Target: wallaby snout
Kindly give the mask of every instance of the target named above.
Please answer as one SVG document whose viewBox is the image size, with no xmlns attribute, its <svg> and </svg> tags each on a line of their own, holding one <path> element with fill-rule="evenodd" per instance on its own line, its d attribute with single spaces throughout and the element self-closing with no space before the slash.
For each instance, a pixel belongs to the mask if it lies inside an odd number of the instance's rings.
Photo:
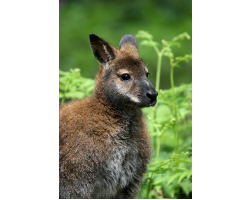
<svg viewBox="0 0 250 200">
<path fill-rule="evenodd" d="M 158 92 L 154 89 L 150 90 L 149 89 L 146 93 L 146 95 L 150 102 L 150 106 L 154 106 L 156 104 L 157 100 Z"/>
</svg>

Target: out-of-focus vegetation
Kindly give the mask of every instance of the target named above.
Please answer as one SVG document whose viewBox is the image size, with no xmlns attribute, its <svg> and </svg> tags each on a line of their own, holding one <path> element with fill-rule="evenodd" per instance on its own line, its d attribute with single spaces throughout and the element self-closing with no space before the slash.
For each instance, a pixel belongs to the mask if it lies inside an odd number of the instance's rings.
<svg viewBox="0 0 250 200">
<path fill-rule="evenodd" d="M 118 48 L 119 42 L 123 35 L 128 34 L 135 35 L 140 30 L 147 30 L 156 38 L 162 38 L 169 40 L 180 33 L 187 32 L 192 37 L 192 0 L 149 0 L 145 1 L 139 0 L 107 0 L 103 1 L 99 0 L 92 1 L 86 0 L 60 0 L 59 27 L 59 57 L 60 69 L 67 72 L 71 68 L 80 68 L 82 77 L 93 78 L 98 69 L 98 62 L 94 59 L 89 43 L 89 34 L 94 33 L 113 45 Z M 192 77 L 191 63 L 181 63 L 181 69 L 176 67 L 174 78 L 177 86 L 183 83 L 191 83 Z M 145 62 L 151 74 L 156 74 L 156 63 L 153 54 L 153 49 L 139 46 L 139 55 Z M 162 59 L 161 89 L 167 89 L 171 87 L 167 77 L 170 72 L 167 59 Z M 192 40 L 184 40 L 181 44 L 181 48 L 174 48 L 173 53 L 177 56 L 187 54 L 191 54 L 192 50 Z M 153 84 L 155 83 L 155 76 L 151 76 L 150 79 Z M 155 41 L 161 43 L 160 39 Z"/>
<path fill-rule="evenodd" d="M 161 48 L 153 39 L 153 36 L 144 31 L 139 31 L 136 37 L 144 39 L 140 45 L 153 47 L 156 53 L 155 60 L 158 56 L 157 62 L 156 77 L 156 89 L 159 93 L 157 100 L 157 104 L 153 107 L 143 109 L 151 136 L 152 142 L 153 157 L 147 171 L 141 184 L 141 190 L 137 197 L 138 198 L 192 198 L 192 84 L 183 84 L 177 87 L 175 86 L 174 71 L 183 62 L 187 63 L 192 59 L 192 55 L 187 54 L 181 57 L 176 57 L 173 52 L 173 47 L 180 46 L 180 40 L 191 38 L 186 32 L 175 37 L 171 41 L 162 40 Z M 94 80 L 81 77 L 79 69 L 72 69 L 68 72 L 59 71 L 59 102 L 62 103 L 66 101 L 80 99 L 92 95 L 92 91 L 94 87 Z M 170 73 L 169 78 L 171 89 L 161 89 L 160 80 L 162 60 L 165 56 L 169 63 Z"/>
<path fill-rule="evenodd" d="M 75 69 L 70 69 L 70 71 L 69 72 L 65 72 L 61 70 L 59 70 L 59 103 L 62 104 L 66 102 L 71 100 L 72 101 L 80 99 L 83 99 L 87 97 L 92 96 L 94 87 L 94 80 L 89 78 L 85 78 L 81 77 L 80 71 L 81 70 L 77 68 Z"/>
</svg>

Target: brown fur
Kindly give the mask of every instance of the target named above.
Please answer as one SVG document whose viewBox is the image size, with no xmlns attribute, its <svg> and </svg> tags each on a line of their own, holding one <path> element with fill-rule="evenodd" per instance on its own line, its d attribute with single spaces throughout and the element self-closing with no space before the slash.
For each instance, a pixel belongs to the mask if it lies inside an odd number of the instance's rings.
<svg viewBox="0 0 250 200">
<path fill-rule="evenodd" d="M 136 96 L 142 90 L 142 86 L 149 88 L 144 91 L 155 90 L 149 84 L 143 85 L 145 77 L 147 70 L 144 64 L 139 58 L 137 49 L 131 44 L 127 43 L 123 44 L 121 49 L 117 50 L 102 39 L 93 42 L 93 38 L 91 42 L 93 53 L 99 59 L 100 65 L 100 69 L 96 76 L 96 83 L 93 97 L 59 106 L 59 129 L 60 133 L 59 137 L 60 191 L 60 198 L 134 198 L 139 188 L 139 184 L 150 158 L 151 151 L 150 147 L 149 136 L 141 111 L 141 107 L 150 106 L 150 103 L 141 103 L 146 96 L 140 97 L 143 100 L 137 104 L 130 99 L 124 100 L 126 94 L 116 93 L 114 87 L 118 84 L 132 95 Z M 122 81 L 119 75 L 129 72 L 134 81 Z M 119 161 L 123 164 L 116 165 Z M 102 44 L 107 46 L 102 48 Z M 96 48 L 98 53 L 94 53 Z"/>
</svg>

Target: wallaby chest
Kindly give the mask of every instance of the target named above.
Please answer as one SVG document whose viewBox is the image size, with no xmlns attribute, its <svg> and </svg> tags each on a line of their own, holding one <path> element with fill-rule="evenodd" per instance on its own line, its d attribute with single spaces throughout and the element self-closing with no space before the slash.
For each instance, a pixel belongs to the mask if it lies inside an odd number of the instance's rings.
<svg viewBox="0 0 250 200">
<path fill-rule="evenodd" d="M 113 137 L 109 140 L 113 148 L 107 160 L 100 167 L 95 186 L 94 198 L 113 198 L 117 197 L 118 193 L 136 179 L 141 176 L 140 171 L 143 167 L 143 163 L 145 163 L 145 160 L 142 160 L 141 155 L 143 150 L 141 147 L 143 142 L 141 138 L 143 138 L 143 130 L 141 120 L 138 115 L 134 115 L 136 116 L 124 117 L 121 119 L 122 125 L 119 131 L 113 130 L 116 133 L 110 133 Z M 147 145 L 143 148 L 148 148 Z"/>
<path fill-rule="evenodd" d="M 127 146 L 121 144 L 116 146 L 115 146 L 108 160 L 104 164 L 101 168 L 99 172 L 95 187 L 96 194 L 95 198 L 113 198 L 118 195 L 118 192 L 130 184 L 137 175 L 138 168 L 142 167 L 142 162 L 138 157 L 139 152 L 137 147 L 131 145 Z"/>
</svg>

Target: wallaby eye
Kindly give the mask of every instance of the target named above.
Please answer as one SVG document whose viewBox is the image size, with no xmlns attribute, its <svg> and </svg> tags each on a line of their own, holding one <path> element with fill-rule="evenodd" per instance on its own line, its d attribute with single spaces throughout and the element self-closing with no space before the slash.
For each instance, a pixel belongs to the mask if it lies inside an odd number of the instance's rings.
<svg viewBox="0 0 250 200">
<path fill-rule="evenodd" d="M 147 78 L 149 74 L 152 74 L 148 72 L 146 74 Z"/>
<path fill-rule="evenodd" d="M 129 80 L 130 79 L 130 75 L 128 74 L 123 74 L 119 77 L 121 77 L 121 80 Z"/>
</svg>

